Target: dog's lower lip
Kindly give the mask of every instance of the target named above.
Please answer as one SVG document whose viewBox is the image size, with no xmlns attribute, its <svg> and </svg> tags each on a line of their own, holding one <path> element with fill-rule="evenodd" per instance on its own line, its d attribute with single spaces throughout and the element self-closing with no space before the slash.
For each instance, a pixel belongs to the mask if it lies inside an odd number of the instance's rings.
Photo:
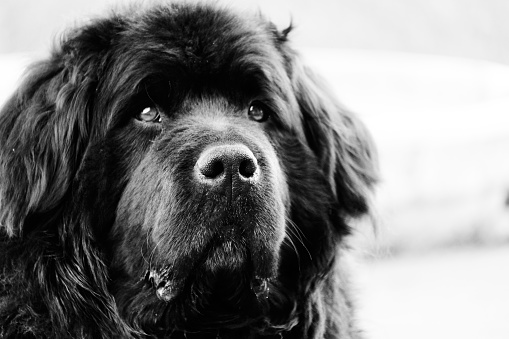
<svg viewBox="0 0 509 339">
<path fill-rule="evenodd" d="M 152 285 L 156 292 L 156 296 L 163 301 L 168 302 L 175 298 L 179 291 L 179 283 L 168 278 L 167 269 L 165 269 L 160 271 L 153 269 L 147 271 L 145 279 Z"/>
<path fill-rule="evenodd" d="M 270 289 L 269 285 L 270 279 L 258 277 L 256 277 L 253 281 L 251 285 L 251 288 L 254 293 L 259 301 L 270 298 L 269 297 Z"/>
<path fill-rule="evenodd" d="M 195 279 L 196 272 L 203 272 L 200 274 L 209 274 L 216 275 L 221 273 L 226 273 L 230 270 L 237 272 L 246 264 L 246 257 L 238 252 L 232 249 L 236 246 L 230 241 L 226 241 L 217 246 L 217 245 L 208 251 L 203 261 L 198 262 L 190 274 L 188 278 Z M 192 282 L 187 279 L 179 280 L 172 277 L 170 265 L 158 269 L 154 268 L 147 270 L 145 276 L 145 281 L 151 285 L 158 299 L 167 303 L 172 301 L 185 289 L 185 285 Z M 258 275 L 252 278 L 251 283 L 246 286 L 255 295 L 259 302 L 269 299 L 270 289 L 269 285 L 271 277 Z M 233 259 L 227 266 L 221 267 L 217 270 L 211 269 L 213 265 L 209 262 L 220 258 L 221 262 L 225 262 L 225 257 L 229 257 Z"/>
<path fill-rule="evenodd" d="M 156 288 L 156 294 L 159 299 L 166 302 L 170 302 L 178 293 L 178 289 L 175 284 L 174 284 L 170 281 L 165 281 Z"/>
</svg>

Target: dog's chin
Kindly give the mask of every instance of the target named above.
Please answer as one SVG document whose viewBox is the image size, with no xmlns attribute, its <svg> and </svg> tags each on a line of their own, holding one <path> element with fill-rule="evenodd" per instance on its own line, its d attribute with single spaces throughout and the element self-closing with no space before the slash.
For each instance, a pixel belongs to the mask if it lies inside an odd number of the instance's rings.
<svg viewBox="0 0 509 339">
<path fill-rule="evenodd" d="M 152 290 L 160 301 L 164 303 L 166 311 L 162 317 L 162 325 L 171 322 L 174 327 L 184 331 L 190 330 L 197 331 L 212 331 L 222 328 L 237 329 L 249 324 L 263 323 L 264 315 L 268 311 L 272 282 L 275 277 L 266 269 L 262 275 L 256 275 L 256 261 L 252 257 L 248 249 L 230 242 L 224 242 L 207 249 L 205 255 L 191 270 L 185 278 L 179 280 L 171 277 L 171 264 L 147 273 L 151 280 Z"/>
<path fill-rule="evenodd" d="M 192 304 L 196 304 L 200 299 L 200 304 L 205 307 L 203 300 L 208 300 L 221 303 L 225 305 L 231 304 L 236 307 L 246 302 L 258 301 L 263 303 L 270 295 L 270 282 L 274 277 L 277 264 L 277 257 L 275 253 L 268 266 L 266 262 L 259 264 L 246 247 L 229 240 L 214 245 L 204 249 L 203 257 L 191 268 L 187 276 L 180 278 L 172 277 L 172 265 L 165 265 L 157 269 L 148 270 L 147 276 L 154 289 L 156 296 L 161 300 L 168 303 L 179 300 L 180 301 L 188 299 Z M 257 267 L 261 264 L 265 267 Z"/>
</svg>

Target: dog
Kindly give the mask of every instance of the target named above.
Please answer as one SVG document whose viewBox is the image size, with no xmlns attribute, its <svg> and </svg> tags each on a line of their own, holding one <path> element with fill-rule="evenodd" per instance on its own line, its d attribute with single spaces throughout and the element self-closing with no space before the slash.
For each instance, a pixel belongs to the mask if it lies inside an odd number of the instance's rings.
<svg viewBox="0 0 509 339">
<path fill-rule="evenodd" d="M 219 5 L 182 3 L 135 7 L 99 18 L 69 31 L 47 59 L 33 65 L 0 114 L 0 337 L 10 338 L 359 338 L 344 259 L 352 221 L 371 214 L 371 196 L 377 180 L 376 150 L 367 128 L 355 115 L 342 107 L 323 81 L 306 66 L 289 41 L 290 28 L 282 30 L 260 15 L 248 16 Z"/>
</svg>

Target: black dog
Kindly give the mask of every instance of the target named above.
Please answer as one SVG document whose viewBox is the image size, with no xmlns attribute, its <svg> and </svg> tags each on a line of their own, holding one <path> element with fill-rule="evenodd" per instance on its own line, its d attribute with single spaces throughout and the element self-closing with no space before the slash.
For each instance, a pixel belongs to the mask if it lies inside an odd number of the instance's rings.
<svg viewBox="0 0 509 339">
<path fill-rule="evenodd" d="M 48 59 L 33 66 L 24 82 L 0 113 L 0 337 L 7 338 L 358 338 L 347 285 L 348 275 L 342 264 L 345 236 L 349 233 L 348 220 L 369 213 L 369 193 L 376 179 L 375 153 L 368 134 L 357 118 L 340 106 L 320 82 L 302 63 L 287 41 L 288 29 L 279 32 L 271 23 L 258 16 L 248 18 L 215 6 L 182 4 L 127 11 L 93 22 L 70 33 Z"/>
</svg>

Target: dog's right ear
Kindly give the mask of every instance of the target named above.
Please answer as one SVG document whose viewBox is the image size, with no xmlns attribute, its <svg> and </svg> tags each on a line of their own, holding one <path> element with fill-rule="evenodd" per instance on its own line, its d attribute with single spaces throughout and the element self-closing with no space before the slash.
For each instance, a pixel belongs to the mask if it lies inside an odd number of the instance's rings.
<svg viewBox="0 0 509 339">
<path fill-rule="evenodd" d="M 107 271 L 100 252 L 96 249 L 88 216 L 80 213 L 80 205 L 74 203 L 77 195 L 73 194 L 73 185 L 90 141 L 99 133 L 104 133 L 107 116 L 94 108 L 96 93 L 114 38 L 122 27 L 119 20 L 109 19 L 94 22 L 72 32 L 48 59 L 32 66 L 28 71 L 22 84 L 0 112 L 0 238 L 7 249 L 2 255 L 3 262 L 18 263 L 16 268 L 4 267 L 0 289 L 0 332 L 12 338 L 30 332 L 34 329 L 48 328 L 53 337 L 77 337 L 83 334 L 83 326 L 95 337 L 129 337 L 130 329 L 120 320 L 114 301 L 107 288 Z M 5 237 L 23 237 L 22 241 L 5 241 Z M 34 337 L 44 336 L 35 333 Z"/>
<path fill-rule="evenodd" d="M 93 129 L 92 105 L 97 81 L 106 59 L 104 52 L 108 50 L 114 32 L 120 30 L 122 22 L 113 20 L 99 21 L 71 32 L 59 48 L 46 60 L 33 65 L 26 74 L 24 81 L 0 112 L 0 227 L 10 236 L 21 234 L 24 228 L 35 227 L 26 220 L 39 220 L 38 216 L 52 211 L 57 208 L 68 192 Z"/>
</svg>

